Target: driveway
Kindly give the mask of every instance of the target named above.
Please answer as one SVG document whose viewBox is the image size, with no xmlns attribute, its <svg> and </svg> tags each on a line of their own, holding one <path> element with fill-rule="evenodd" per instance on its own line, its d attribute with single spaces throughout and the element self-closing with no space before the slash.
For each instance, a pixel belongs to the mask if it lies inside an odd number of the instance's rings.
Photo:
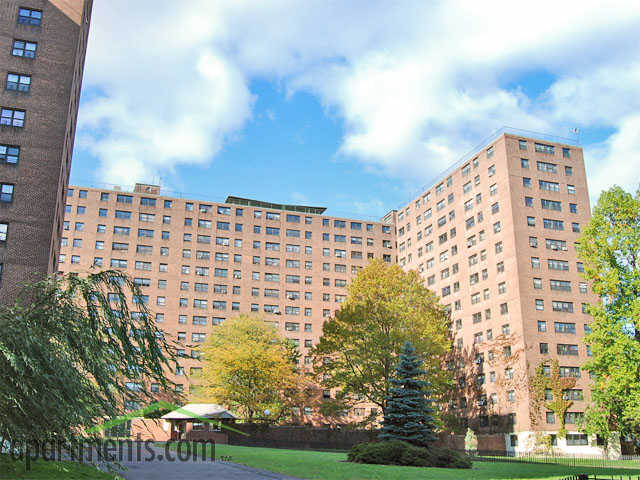
<svg viewBox="0 0 640 480">
<path fill-rule="evenodd" d="M 156 458 L 150 462 L 144 460 L 151 455 L 143 450 L 141 459 L 131 461 L 123 460 L 119 463 L 127 469 L 117 473 L 128 480 L 199 480 L 204 479 L 227 480 L 300 480 L 288 476 L 264 470 L 257 469 L 229 462 L 221 461 L 201 460 L 201 459 L 185 461 L 166 461 L 165 452 L 163 448 L 151 447 Z M 175 450 L 172 454 L 175 458 Z"/>
</svg>

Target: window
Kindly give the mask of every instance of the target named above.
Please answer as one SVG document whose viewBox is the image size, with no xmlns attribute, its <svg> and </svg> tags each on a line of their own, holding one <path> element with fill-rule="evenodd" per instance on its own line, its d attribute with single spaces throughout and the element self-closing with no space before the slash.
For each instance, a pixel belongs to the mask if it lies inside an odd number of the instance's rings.
<svg viewBox="0 0 640 480">
<path fill-rule="evenodd" d="M 2 107 L 0 115 L 0 125 L 10 126 L 17 127 L 24 127 L 25 117 L 26 113 L 24 110 Z"/>
<path fill-rule="evenodd" d="M 31 83 L 31 75 L 12 73 L 8 73 L 6 79 L 6 90 L 9 90 L 21 92 L 29 92 Z"/>
<path fill-rule="evenodd" d="M 557 354 L 560 355 L 566 355 L 577 356 L 578 354 L 578 345 L 574 344 L 557 344 Z"/>
<path fill-rule="evenodd" d="M 8 145 L 0 144 L 0 163 L 10 164 L 14 165 L 18 163 L 19 159 L 20 147 Z"/>
<path fill-rule="evenodd" d="M 535 217 L 529 216 L 527 218 L 527 225 L 530 227 L 535 227 L 536 223 L 535 221 Z"/>
<path fill-rule="evenodd" d="M 555 333 L 570 334 L 575 334 L 576 332 L 576 328 L 575 323 L 561 322 L 556 322 L 554 323 Z"/>
<path fill-rule="evenodd" d="M 560 201 L 556 201 L 544 199 L 541 199 L 541 205 L 543 209 L 558 211 L 562 211 L 562 206 Z"/>
<path fill-rule="evenodd" d="M 536 298 L 535 303 L 536 310 L 543 311 L 544 309 L 544 300 L 542 299 L 537 299 Z"/>
<path fill-rule="evenodd" d="M 527 177 L 523 177 L 523 187 L 528 188 L 532 187 L 531 186 L 531 178 Z"/>
<path fill-rule="evenodd" d="M 537 170 L 542 172 L 553 173 L 557 173 L 557 166 L 556 164 L 538 161 L 537 164 Z"/>
<path fill-rule="evenodd" d="M 571 302 L 557 301 L 552 301 L 552 307 L 553 311 L 558 312 L 564 312 L 571 313 L 574 311 L 573 308 L 573 303 Z"/>
<path fill-rule="evenodd" d="M 559 184 L 556 182 L 552 182 L 541 180 L 539 180 L 539 189 L 542 190 L 548 191 L 559 192 Z"/>
<path fill-rule="evenodd" d="M 567 446 L 584 446 L 588 445 L 588 436 L 585 434 L 572 434 L 566 433 L 566 442 Z M 573 412 L 567 412 L 567 415 L 571 413 Z M 571 423 L 569 422 L 565 419 L 566 423 Z M 575 418 L 573 419 L 575 423 Z"/>
<path fill-rule="evenodd" d="M 544 153 L 553 155 L 555 151 L 555 147 L 551 145 L 542 144 L 536 142 L 534 145 L 535 151 L 539 153 Z"/>
<path fill-rule="evenodd" d="M 116 201 L 119 203 L 124 203 L 131 204 L 133 201 L 133 197 L 129 195 L 119 194 L 117 194 Z"/>
<path fill-rule="evenodd" d="M 111 259 L 111 263 L 110 263 L 112 268 L 126 268 L 127 266 L 127 260 L 123 259 Z"/>
<path fill-rule="evenodd" d="M 570 424 L 582 424 L 584 413 L 582 412 L 566 412 L 565 415 L 565 423 Z M 567 438 L 567 444 L 569 444 L 569 438 Z M 569 435 L 566 436 L 569 437 Z"/>
<path fill-rule="evenodd" d="M 135 269 L 138 270 L 143 270 L 150 271 L 151 269 L 152 264 L 151 262 L 137 261 L 135 263 Z M 112 267 L 113 265 L 114 260 L 112 258 Z M 125 262 L 125 267 L 126 265 L 126 259 Z"/>
<path fill-rule="evenodd" d="M 572 167 L 568 166 L 565 166 L 565 175 L 568 176 L 572 176 L 572 171 L 573 173 Z"/>
<path fill-rule="evenodd" d="M 546 332 L 547 330 L 546 321 L 542 321 L 540 320 L 538 321 L 537 322 L 538 332 Z"/>
<path fill-rule="evenodd" d="M 570 292 L 571 290 L 571 282 L 569 281 L 553 280 L 554 279 L 550 280 L 550 286 L 551 290 L 561 291 L 565 291 Z"/>
<path fill-rule="evenodd" d="M 21 40 L 13 39 L 12 55 L 15 56 L 32 59 L 36 57 L 37 43 Z"/>
<path fill-rule="evenodd" d="M 548 219 L 544 218 L 546 219 L 543 219 L 543 225 L 545 229 L 548 229 L 562 231 L 564 230 L 564 223 L 562 220 Z"/>
<path fill-rule="evenodd" d="M 521 168 L 525 169 L 529 169 L 529 160 L 525 158 L 521 158 Z"/>
<path fill-rule="evenodd" d="M 42 22 L 42 12 L 43 11 L 29 8 L 21 7 L 20 6 L 18 16 L 18 23 L 21 24 L 36 26 L 41 26 Z"/>
</svg>

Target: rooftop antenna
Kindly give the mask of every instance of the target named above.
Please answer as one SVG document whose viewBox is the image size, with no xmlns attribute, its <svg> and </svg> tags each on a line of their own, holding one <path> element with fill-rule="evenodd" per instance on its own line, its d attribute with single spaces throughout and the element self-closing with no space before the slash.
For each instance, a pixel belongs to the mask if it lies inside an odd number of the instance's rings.
<svg viewBox="0 0 640 480">
<path fill-rule="evenodd" d="M 573 127 L 575 128 L 572 128 L 571 133 L 573 133 L 576 137 L 576 141 L 579 146 L 580 144 L 580 132 L 578 128 L 577 127 Z"/>
</svg>

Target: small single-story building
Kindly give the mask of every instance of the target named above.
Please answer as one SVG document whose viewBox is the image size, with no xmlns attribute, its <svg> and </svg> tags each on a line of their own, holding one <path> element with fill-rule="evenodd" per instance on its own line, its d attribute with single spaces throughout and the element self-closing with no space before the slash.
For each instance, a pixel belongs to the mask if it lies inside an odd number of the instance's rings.
<svg viewBox="0 0 640 480">
<path fill-rule="evenodd" d="M 223 407 L 217 404 L 191 403 L 164 415 L 160 418 L 170 424 L 170 437 L 173 441 L 182 439 L 189 440 L 214 440 L 218 443 L 226 443 L 226 434 L 221 425 L 226 424 L 234 424 L 236 420 L 236 416 Z"/>
</svg>

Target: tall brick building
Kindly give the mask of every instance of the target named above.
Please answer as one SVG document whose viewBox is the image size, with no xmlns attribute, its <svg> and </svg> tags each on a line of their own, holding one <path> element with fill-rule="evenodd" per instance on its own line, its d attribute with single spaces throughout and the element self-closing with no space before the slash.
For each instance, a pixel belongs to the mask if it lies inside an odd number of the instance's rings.
<svg viewBox="0 0 640 480">
<path fill-rule="evenodd" d="M 391 226 L 376 222 L 331 217 L 324 215 L 325 208 L 276 204 L 228 196 L 224 204 L 162 196 L 158 186 L 137 184 L 133 192 L 87 188 L 78 186 L 69 188 L 59 264 L 59 271 L 86 272 L 93 268 L 115 268 L 127 272 L 141 288 L 144 301 L 154 313 L 159 327 L 183 344 L 179 369 L 171 376 L 180 391 L 188 391 L 188 376 L 200 363 L 192 357 L 191 347 L 204 341 L 214 326 L 237 314 L 253 312 L 272 322 L 287 336 L 299 345 L 303 363 L 310 365 L 309 348 L 319 340 L 324 319 L 332 315 L 346 298 L 346 284 L 372 258 L 395 262 L 395 235 Z"/>
<path fill-rule="evenodd" d="M 346 296 L 345 285 L 372 258 L 379 258 L 419 272 L 450 311 L 455 355 L 449 364 L 458 385 L 447 408 L 479 433 L 503 433 L 509 449 L 530 449 L 537 431 L 555 435 L 561 421 L 544 408 L 533 415 L 528 383 L 535 367 L 558 358 L 561 376 L 575 379 L 576 385 L 564 393 L 574 403 L 565 416 L 568 432 L 567 439 L 553 438 L 567 452 L 596 452 L 598 447 L 577 428 L 590 396 L 588 375 L 580 370 L 590 353 L 583 341 L 590 319 L 583 311 L 584 305 L 598 300 L 581 276 L 582 266 L 576 256 L 575 242 L 591 215 L 582 150 L 575 145 L 503 133 L 455 166 L 401 209 L 393 210 L 379 222 L 329 217 L 322 208 L 275 204 L 233 197 L 219 203 L 162 196 L 158 186 L 137 184 L 131 192 L 74 186 L 68 190 L 59 271 L 85 272 L 92 268 L 119 268 L 129 273 L 143 289 L 143 300 L 155 314 L 160 327 L 184 344 L 179 369 L 171 376 L 181 390 L 188 391 L 189 374 L 200 367 L 190 348 L 203 341 L 215 325 L 238 313 L 258 313 L 299 344 L 303 362 L 310 362 L 308 350 L 319 338 L 323 321 L 337 309 Z M 354 416 L 367 413 L 359 407 Z"/>
<path fill-rule="evenodd" d="M 0 68 L 4 84 L 0 92 L 0 301 L 11 301 L 23 282 L 37 279 L 56 270 L 56 260 L 62 229 L 66 190 L 69 175 L 91 9 L 93 0 L 3 0 L 0 4 Z"/>
<path fill-rule="evenodd" d="M 582 228 L 590 220 L 590 207 L 582 149 L 574 145 L 507 134 L 502 134 L 449 170 L 444 176 L 402 208 L 387 215 L 383 221 L 396 224 L 398 261 L 402 268 L 419 270 L 429 288 L 438 294 L 451 313 L 452 329 L 458 358 L 451 361 L 459 389 L 449 406 L 454 417 L 466 419 L 478 432 L 507 431 L 508 448 L 528 448 L 535 431 L 555 434 L 561 421 L 544 407 L 532 421 L 528 378 L 540 363 L 550 367 L 552 358 L 559 361 L 561 376 L 576 378 L 576 386 L 564 393 L 574 403 L 565 416 L 568 433 L 567 440 L 552 438 L 568 451 L 587 451 L 589 441 L 577 428 L 589 398 L 589 376 L 580 369 L 590 353 L 582 338 L 589 329 L 590 317 L 584 313 L 584 305 L 598 301 L 581 275 L 583 268 L 577 258 L 575 244 Z"/>
</svg>

